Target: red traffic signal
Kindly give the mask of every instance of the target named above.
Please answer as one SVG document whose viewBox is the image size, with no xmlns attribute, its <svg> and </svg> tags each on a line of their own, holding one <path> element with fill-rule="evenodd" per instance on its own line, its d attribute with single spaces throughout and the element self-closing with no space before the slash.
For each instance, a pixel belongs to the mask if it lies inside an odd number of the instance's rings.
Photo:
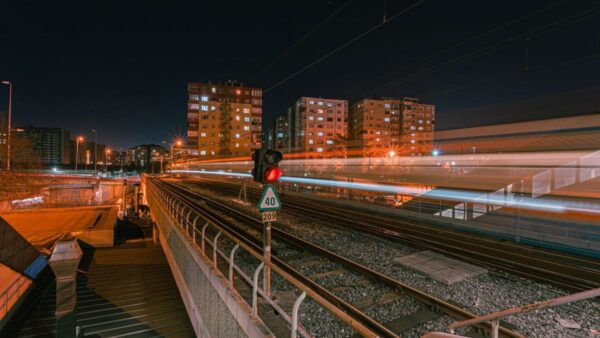
<svg viewBox="0 0 600 338">
<path fill-rule="evenodd" d="M 252 170 L 252 175 L 255 182 L 266 183 L 272 183 L 277 181 L 283 174 L 283 170 L 278 167 L 280 161 L 284 158 L 281 152 L 270 149 L 257 149 L 253 155 L 254 167 Z"/>
<path fill-rule="evenodd" d="M 283 171 L 281 168 L 277 167 L 270 167 L 265 170 L 264 177 L 265 184 L 266 183 L 271 183 L 276 181 L 283 175 Z"/>
</svg>

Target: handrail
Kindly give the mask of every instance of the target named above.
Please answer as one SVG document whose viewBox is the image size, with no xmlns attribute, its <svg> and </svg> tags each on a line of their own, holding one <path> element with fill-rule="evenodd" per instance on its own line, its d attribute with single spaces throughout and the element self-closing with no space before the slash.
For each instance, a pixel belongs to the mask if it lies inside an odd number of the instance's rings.
<svg viewBox="0 0 600 338">
<path fill-rule="evenodd" d="M 600 296 L 600 287 L 582 292 L 532 304 L 521 306 L 499 311 L 492 313 L 467 320 L 452 323 L 448 327 L 451 333 L 454 333 L 454 329 L 466 326 L 475 325 L 488 321 L 492 321 L 492 329 L 493 327 L 491 338 L 498 338 L 498 326 L 497 324 L 500 318 L 547 308 L 578 301 L 592 298 Z"/>
<path fill-rule="evenodd" d="M 274 263 L 269 262 L 264 265 L 271 267 L 272 271 L 280 276 L 295 287 L 304 292 L 317 303 L 325 309 L 333 314 L 360 334 L 366 337 L 378 337 L 375 333 L 363 324 L 357 321 L 352 317 L 327 300 L 317 292 L 313 290 L 298 280 Z M 179 211 L 179 205 L 175 208 L 167 209 L 170 215 L 167 215 L 170 219 L 180 225 L 177 215 L 183 212 L 186 208 L 191 209 L 195 206 L 174 197 L 172 192 L 165 192 L 165 189 L 160 189 L 155 181 L 151 179 L 146 181 L 148 182 L 148 195 L 160 196 L 158 199 L 166 202 L 171 199 L 176 199 L 184 206 Z M 263 254 L 241 240 L 230 234 L 228 230 L 210 221 L 203 216 L 201 216 L 206 222 L 201 231 L 205 233 L 207 227 L 209 226 L 222 233 L 245 251 L 261 262 L 265 261 L 264 260 Z M 202 255 L 207 256 L 204 250 L 205 238 L 204 233 L 200 244 Z M 271 299 L 267 299 L 264 294 L 264 291 L 259 288 L 257 291 L 268 303 L 272 303 Z M 304 336 L 310 336 L 302 327 L 298 331 Z M 220 256 L 225 256 L 217 249 Z M 197 229 L 194 229 L 193 234 L 195 235 Z M 286 313 L 285 319 L 290 318 Z M 238 271 L 238 267 L 234 265 L 236 271 Z M 210 241 L 205 241 L 211 245 Z"/>
</svg>

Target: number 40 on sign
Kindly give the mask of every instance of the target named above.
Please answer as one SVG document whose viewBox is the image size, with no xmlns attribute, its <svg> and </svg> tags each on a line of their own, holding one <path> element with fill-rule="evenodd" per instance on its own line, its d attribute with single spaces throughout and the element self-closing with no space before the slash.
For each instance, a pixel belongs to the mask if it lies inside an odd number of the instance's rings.
<svg viewBox="0 0 600 338">
<path fill-rule="evenodd" d="M 258 210 L 262 212 L 271 211 L 276 211 L 281 209 L 281 203 L 278 195 L 275 189 L 272 185 L 266 185 L 258 204 Z"/>
</svg>

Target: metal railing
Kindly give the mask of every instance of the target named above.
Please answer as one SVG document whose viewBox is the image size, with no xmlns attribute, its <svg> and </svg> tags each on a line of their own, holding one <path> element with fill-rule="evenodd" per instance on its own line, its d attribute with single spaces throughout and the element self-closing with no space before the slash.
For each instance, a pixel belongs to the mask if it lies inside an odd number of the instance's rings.
<svg viewBox="0 0 600 338">
<path fill-rule="evenodd" d="M 25 276 L 19 275 L 7 288 L 0 293 L 0 323 L 4 323 L 3 322 L 8 313 L 14 305 L 26 291 L 31 283 L 29 279 Z M 24 288 L 23 286 L 28 286 Z"/>
<path fill-rule="evenodd" d="M 453 323 L 448 326 L 451 334 L 453 334 L 455 329 L 467 326 L 470 326 L 490 321 L 492 327 L 491 338 L 499 338 L 499 322 L 501 318 L 525 313 L 533 311 L 552 307 L 560 305 L 592 298 L 600 296 L 600 288 L 597 288 L 586 291 L 549 300 L 527 305 L 499 311 L 467 320 Z"/>
<path fill-rule="evenodd" d="M 163 209 L 172 223 L 179 226 L 185 233 L 190 241 L 199 249 L 202 255 L 213 267 L 215 273 L 225 281 L 230 289 L 236 291 L 234 284 L 234 273 L 241 277 L 248 285 L 252 286 L 252 304 L 248 304 L 251 308 L 253 317 L 258 319 L 258 300 L 259 296 L 275 310 L 291 327 L 291 337 L 295 338 L 298 334 L 305 338 L 311 338 L 310 333 L 298 322 L 298 311 L 304 299 L 308 296 L 322 307 L 330 312 L 361 335 L 367 337 L 378 337 L 374 332 L 362 324 L 285 271 L 280 267 L 270 262 L 266 263 L 272 271 L 301 291 L 294 304 L 291 315 L 287 313 L 284 309 L 265 293 L 264 286 L 260 288 L 258 278 L 260 273 L 265 266 L 264 258 L 262 254 L 233 235 L 227 230 L 219 225 L 212 222 L 194 210 L 192 206 L 159 187 L 150 179 L 146 179 L 146 187 L 148 191 L 148 197 L 152 196 L 160 202 L 159 207 Z M 261 262 L 254 271 L 253 276 L 246 274 L 235 262 L 235 257 L 239 247 Z M 218 248 L 218 241 L 222 236 L 226 237 L 235 244 L 230 252 L 226 253 Z M 227 277 L 218 269 L 218 260 L 219 256 L 228 264 Z M 207 231 L 210 227 L 216 234 L 211 238 L 207 235 Z M 206 246 L 210 246 L 212 250 L 212 255 L 207 255 Z"/>
</svg>

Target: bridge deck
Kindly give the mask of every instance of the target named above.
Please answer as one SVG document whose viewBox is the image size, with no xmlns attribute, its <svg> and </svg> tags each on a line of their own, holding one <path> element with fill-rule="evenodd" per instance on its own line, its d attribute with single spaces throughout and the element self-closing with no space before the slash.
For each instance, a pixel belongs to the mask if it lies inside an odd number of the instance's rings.
<svg viewBox="0 0 600 338">
<path fill-rule="evenodd" d="M 82 262 L 83 269 L 87 270 L 87 274 L 79 274 L 77 288 L 77 325 L 83 328 L 86 336 L 105 337 L 194 337 L 195 335 L 176 285 L 161 247 L 150 242 L 124 244 L 113 248 L 94 249 L 81 247 L 86 253 Z M 53 283 L 36 306 L 29 311 L 26 319 L 19 332 L 17 337 L 55 337 L 55 287 Z"/>
</svg>

